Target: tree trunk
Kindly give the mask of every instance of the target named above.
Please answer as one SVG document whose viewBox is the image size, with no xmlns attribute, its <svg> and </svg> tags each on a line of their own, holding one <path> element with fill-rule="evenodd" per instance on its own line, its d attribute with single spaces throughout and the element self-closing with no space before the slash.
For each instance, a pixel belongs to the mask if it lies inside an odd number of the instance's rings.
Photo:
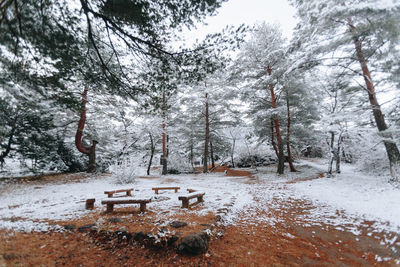
<svg viewBox="0 0 400 267">
<path fill-rule="evenodd" d="M 78 128 L 75 137 L 75 144 L 78 150 L 79 151 L 84 154 L 88 155 L 89 159 L 89 162 L 87 172 L 92 173 L 96 172 L 96 150 L 95 152 L 97 142 L 96 140 L 92 140 L 92 146 L 90 147 L 86 147 L 82 142 L 82 140 L 83 132 L 86 120 L 86 112 L 87 94 L 88 88 L 89 87 L 85 86 L 82 96 L 82 100 L 81 109 L 80 119 L 78 124 Z"/>
<path fill-rule="evenodd" d="M 353 39 L 355 47 L 356 53 L 357 58 L 361 66 L 362 71 L 367 90 L 369 100 L 377 127 L 380 132 L 384 131 L 388 129 L 384 117 L 377 99 L 375 90 L 372 78 L 365 58 L 362 49 L 362 41 L 355 35 L 353 35 Z M 392 135 L 388 133 L 383 134 L 384 139 L 384 143 L 389 160 L 390 164 L 390 168 L 392 179 L 392 181 L 399 181 L 400 171 L 400 153 L 398 148 L 396 144 L 393 140 Z M 348 22 L 351 34 L 352 32 L 353 34 L 356 28 L 352 23 L 351 19 L 349 19 Z"/>
<path fill-rule="evenodd" d="M 190 157 L 189 155 L 190 159 L 189 157 L 191 163 L 192 169 L 194 169 L 194 165 L 193 160 L 194 157 L 193 152 L 193 142 L 191 139 L 190 148 Z"/>
<path fill-rule="evenodd" d="M 210 154 L 212 165 L 212 169 L 216 168 L 215 167 L 215 162 L 214 158 L 213 149 L 212 141 L 210 139 Z"/>
<path fill-rule="evenodd" d="M 329 133 L 331 133 L 331 138 L 329 146 L 330 148 L 330 155 L 328 169 L 328 177 L 330 177 L 332 176 L 333 162 L 335 158 L 334 147 L 334 137 L 335 135 L 333 131 Z"/>
<path fill-rule="evenodd" d="M 297 171 L 294 166 L 291 152 L 290 143 L 290 134 L 291 118 L 290 111 L 289 96 L 288 91 L 285 87 L 286 98 L 287 110 L 287 134 L 286 143 L 287 147 L 288 159 L 290 170 L 291 172 L 295 172 Z"/>
<path fill-rule="evenodd" d="M 235 168 L 234 159 L 234 152 L 236 140 L 234 137 L 233 140 L 231 154 L 231 160 L 232 168 Z"/>
<path fill-rule="evenodd" d="M 162 175 L 166 175 L 168 173 L 167 166 L 167 156 L 166 137 L 166 100 L 165 91 L 163 91 L 163 112 L 162 110 L 163 121 L 162 128 L 163 126 L 162 141 L 162 149 L 163 153 L 162 164 L 163 166 L 162 171 Z"/>
<path fill-rule="evenodd" d="M 205 96 L 206 100 L 205 105 L 205 118 L 206 122 L 205 131 L 205 140 L 204 153 L 203 158 L 204 156 L 203 163 L 203 173 L 207 173 L 208 171 L 208 158 L 209 150 L 208 152 L 209 134 L 209 112 L 208 107 L 209 109 L 208 102 L 208 93 L 206 93 Z"/>
<path fill-rule="evenodd" d="M 274 121 L 272 117 L 271 118 L 271 143 L 275 152 L 277 158 L 279 158 L 278 149 L 275 142 L 274 131 Z"/>
<path fill-rule="evenodd" d="M 341 132 L 338 139 L 336 155 L 336 173 L 341 173 L 340 165 L 341 163 L 341 148 L 343 139 L 342 134 Z"/>
<path fill-rule="evenodd" d="M 96 171 L 96 152 L 95 150 L 97 142 L 94 140 L 92 141 L 92 145 L 89 149 L 89 161 L 88 168 L 87 172 L 91 173 L 95 173 Z"/>
<path fill-rule="evenodd" d="M 284 174 L 284 152 L 282 139 L 280 130 L 280 126 L 277 114 L 274 114 L 273 118 L 274 122 L 276 135 L 278 144 L 278 168 L 277 172 L 280 174 Z M 277 110 L 277 105 L 274 92 L 274 85 L 270 82 L 269 87 L 271 95 L 272 108 Z M 271 76 L 272 71 L 269 65 L 268 64 L 267 71 L 270 76 Z"/>
<path fill-rule="evenodd" d="M 7 157 L 11 150 L 11 146 L 13 141 L 14 136 L 17 126 L 17 122 L 16 124 L 17 118 L 15 118 L 13 122 L 13 123 L 8 140 L 7 145 L 5 149 L 0 155 L 0 164 L 1 168 L 3 168 L 4 160 Z"/>
<path fill-rule="evenodd" d="M 150 175 L 150 171 L 151 167 L 154 154 L 155 150 L 155 148 L 152 135 L 153 134 L 149 133 L 150 141 L 150 152 L 151 152 L 148 166 L 147 171 L 147 175 Z"/>
</svg>

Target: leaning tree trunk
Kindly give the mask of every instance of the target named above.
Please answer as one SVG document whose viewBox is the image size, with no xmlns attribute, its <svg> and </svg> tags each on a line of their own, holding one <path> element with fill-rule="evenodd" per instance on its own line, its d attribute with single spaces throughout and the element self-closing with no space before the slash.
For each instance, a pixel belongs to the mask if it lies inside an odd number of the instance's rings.
<svg viewBox="0 0 400 267">
<path fill-rule="evenodd" d="M 280 174 L 284 174 L 284 149 L 280 130 L 280 126 L 277 114 L 274 114 L 273 117 L 275 128 L 278 145 L 278 168 L 277 172 Z M 270 82 L 269 87 L 271 95 L 272 108 L 277 110 L 277 105 L 274 92 L 274 85 Z M 268 64 L 267 71 L 270 76 L 271 76 L 272 71 L 270 66 Z"/>
<path fill-rule="evenodd" d="M 151 133 L 149 133 L 150 143 L 150 157 L 148 166 L 147 171 L 147 175 L 150 175 L 150 171 L 151 167 L 154 154 L 155 150 L 155 146 L 153 141 L 153 137 Z"/>
<path fill-rule="evenodd" d="M 287 147 L 288 159 L 290 170 L 291 172 L 295 172 L 297 171 L 294 166 L 291 152 L 290 143 L 290 136 L 291 118 L 290 112 L 289 95 L 287 89 L 285 88 L 286 97 L 287 111 L 287 134 L 286 143 Z"/>
<path fill-rule="evenodd" d="M 163 91 L 163 109 L 162 113 L 163 119 L 162 129 L 163 127 L 162 140 L 162 149 L 163 153 L 162 164 L 162 174 L 165 175 L 166 175 L 168 171 L 167 168 L 167 156 L 168 158 L 167 151 L 167 147 L 166 143 L 167 139 L 166 134 L 166 100 L 165 91 Z"/>
<path fill-rule="evenodd" d="M 82 96 L 82 100 L 81 109 L 80 119 L 78 124 L 78 128 L 75 137 L 75 144 L 78 150 L 79 151 L 84 154 L 88 155 L 89 159 L 89 162 L 87 172 L 92 173 L 96 172 L 96 146 L 98 142 L 96 140 L 92 140 L 92 145 L 89 147 L 85 146 L 82 142 L 82 140 L 83 132 L 86 120 L 86 112 L 87 94 L 88 88 L 89 87 L 85 86 Z"/>
<path fill-rule="evenodd" d="M 353 41 L 355 46 L 356 54 L 358 60 L 361 66 L 362 71 L 367 90 L 369 100 L 377 127 L 380 132 L 387 130 L 388 128 L 376 96 L 376 94 L 371 74 L 368 67 L 366 58 L 364 56 L 362 49 L 362 42 L 354 33 L 356 28 L 352 22 L 350 18 L 348 21 L 350 31 L 353 35 Z M 392 178 L 392 181 L 399 181 L 400 177 L 400 154 L 399 150 L 390 133 L 384 133 L 384 143 L 389 160 L 390 164 L 390 170 Z"/>
<path fill-rule="evenodd" d="M 208 107 L 209 109 L 208 102 L 208 93 L 206 93 L 205 96 L 206 100 L 205 105 L 205 119 L 206 123 L 205 130 L 205 142 L 203 160 L 203 173 L 207 173 L 208 171 L 208 158 L 209 150 L 208 152 L 209 134 L 209 112 Z"/>
</svg>

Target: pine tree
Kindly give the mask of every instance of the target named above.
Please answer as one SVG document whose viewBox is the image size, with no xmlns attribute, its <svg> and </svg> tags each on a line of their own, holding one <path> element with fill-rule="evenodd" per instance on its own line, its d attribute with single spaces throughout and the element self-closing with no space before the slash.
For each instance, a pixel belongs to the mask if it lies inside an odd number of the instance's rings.
<svg viewBox="0 0 400 267">
<path fill-rule="evenodd" d="M 400 3 L 376 0 L 366 1 L 354 1 L 332 0 L 323 2 L 315 0 L 308 1 L 298 0 L 292 0 L 293 5 L 298 9 L 298 15 L 301 20 L 296 30 L 293 46 L 304 52 L 300 53 L 302 59 L 297 65 L 310 65 L 323 63 L 342 67 L 352 72 L 355 77 L 361 76 L 365 85 L 360 87 L 364 89 L 378 129 L 384 138 L 384 143 L 390 163 L 392 179 L 398 181 L 400 171 L 400 153 L 392 136 L 388 131 L 388 126 L 376 95 L 376 80 L 379 76 L 372 77 L 371 68 L 376 72 L 385 71 L 378 66 L 384 62 L 390 61 L 397 53 L 396 47 L 400 36 Z M 332 36 L 332 32 L 337 33 Z"/>
<path fill-rule="evenodd" d="M 285 53 L 285 41 L 277 25 L 262 24 L 257 27 L 250 40 L 245 44 L 241 54 L 239 56 L 238 62 L 237 64 L 242 66 L 239 70 L 245 72 L 247 77 L 252 79 L 256 83 L 261 83 L 261 86 L 257 84 L 257 89 L 266 90 L 269 94 L 269 98 L 271 103 L 270 107 L 273 110 L 271 116 L 273 123 L 273 128 L 277 142 L 278 168 L 277 172 L 280 174 L 284 174 L 284 145 L 281 130 L 281 122 L 278 117 L 277 90 L 276 86 L 286 68 L 284 57 Z"/>
</svg>

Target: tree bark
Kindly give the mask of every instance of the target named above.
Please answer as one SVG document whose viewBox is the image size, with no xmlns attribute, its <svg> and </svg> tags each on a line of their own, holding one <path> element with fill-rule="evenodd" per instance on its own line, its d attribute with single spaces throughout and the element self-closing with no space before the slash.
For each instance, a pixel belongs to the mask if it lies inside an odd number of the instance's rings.
<svg viewBox="0 0 400 267">
<path fill-rule="evenodd" d="M 13 122 L 12 126 L 8 140 L 7 145 L 5 149 L 0 155 L 0 166 L 3 167 L 4 161 L 5 158 L 7 157 L 11 150 L 11 146 L 13 141 L 14 135 L 17 128 L 17 122 L 16 124 L 17 118 L 15 118 Z"/>
<path fill-rule="evenodd" d="M 278 167 L 277 171 L 280 175 L 284 173 L 284 152 L 282 139 L 280 130 L 280 126 L 277 114 L 274 114 L 273 118 L 274 122 L 278 146 Z M 274 85 L 270 82 L 269 87 L 271 95 L 271 99 L 272 107 L 273 109 L 277 109 L 277 105 L 274 92 Z M 272 71 L 270 66 L 268 64 L 267 69 L 267 73 L 271 76 Z"/>
<path fill-rule="evenodd" d="M 271 118 L 271 143 L 275 152 L 277 158 L 279 158 L 278 149 L 275 142 L 274 131 L 274 121 L 272 117 Z"/>
<path fill-rule="evenodd" d="M 289 95 L 287 89 L 285 88 L 286 97 L 287 111 L 287 134 L 286 143 L 287 147 L 288 159 L 290 170 L 291 172 L 295 172 L 297 171 L 294 166 L 291 152 L 290 143 L 290 133 L 291 119 L 290 110 Z"/>
<path fill-rule="evenodd" d="M 88 155 L 89 159 L 89 162 L 87 172 L 92 173 L 96 172 L 96 153 L 95 149 L 98 142 L 96 140 L 92 140 L 92 146 L 88 147 L 85 146 L 82 142 L 82 140 L 83 132 L 86 120 L 86 112 L 87 94 L 88 88 L 89 87 L 85 86 L 82 96 L 81 110 L 80 119 L 78 123 L 78 128 L 75 137 L 75 144 L 78 150 L 79 151 L 84 154 Z"/>
<path fill-rule="evenodd" d="M 208 158 L 209 150 L 208 152 L 209 134 L 209 112 L 208 107 L 209 109 L 208 97 L 208 93 L 206 93 L 205 96 L 206 101 L 205 104 L 205 123 L 206 121 L 205 130 L 205 138 L 204 153 L 203 158 L 204 156 L 203 163 L 203 173 L 207 173 L 208 171 Z"/>
<path fill-rule="evenodd" d="M 235 152 L 236 138 L 233 138 L 232 136 L 232 145 L 231 158 L 232 168 L 235 168 L 235 161 L 233 160 L 233 156 Z"/>
<path fill-rule="evenodd" d="M 342 143 L 343 139 L 342 134 L 341 132 L 338 138 L 337 148 L 336 155 L 336 173 L 341 173 L 340 165 L 341 163 L 341 151 Z"/>
<path fill-rule="evenodd" d="M 96 171 L 96 146 L 97 142 L 96 140 L 92 140 L 92 145 L 89 149 L 89 161 L 88 168 L 87 172 L 91 173 L 95 173 Z"/>
<path fill-rule="evenodd" d="M 212 141 L 210 139 L 210 154 L 212 166 L 212 169 L 216 168 L 215 167 L 215 163 L 213 149 Z"/>
<path fill-rule="evenodd" d="M 335 135 L 333 131 L 331 131 L 331 139 L 329 144 L 330 150 L 330 155 L 328 169 L 328 177 L 330 177 L 332 176 L 333 162 L 335 158 L 334 145 L 334 137 Z"/>
<path fill-rule="evenodd" d="M 147 175 L 150 175 L 150 171 L 151 167 L 154 154 L 155 150 L 155 146 L 153 141 L 153 137 L 151 133 L 149 133 L 150 141 L 150 152 L 151 152 L 148 166 L 147 171 Z"/>
<path fill-rule="evenodd" d="M 194 168 L 194 164 L 193 160 L 194 156 L 193 149 L 193 142 L 191 139 L 190 148 L 190 153 L 189 157 L 191 164 L 193 170 Z"/>
<path fill-rule="evenodd" d="M 162 170 L 162 174 L 165 175 L 168 173 L 167 166 L 167 156 L 168 158 L 166 143 L 166 98 L 165 91 L 163 91 L 163 109 L 162 113 L 163 119 L 162 129 L 163 127 L 162 140 L 162 146 L 163 156 L 162 163 L 163 167 Z"/>
<path fill-rule="evenodd" d="M 362 49 L 362 42 L 354 33 L 356 28 L 353 24 L 349 18 L 348 23 L 350 31 L 353 35 L 353 40 L 355 47 L 356 55 L 361 67 L 368 95 L 369 100 L 377 127 L 380 132 L 387 130 L 388 128 L 376 96 L 376 94 L 372 78 L 365 58 Z M 385 133 L 384 136 L 384 143 L 389 160 L 390 164 L 390 168 L 392 179 L 392 181 L 399 181 L 400 172 L 400 153 L 398 148 L 395 142 L 394 142 L 391 134 Z"/>
</svg>

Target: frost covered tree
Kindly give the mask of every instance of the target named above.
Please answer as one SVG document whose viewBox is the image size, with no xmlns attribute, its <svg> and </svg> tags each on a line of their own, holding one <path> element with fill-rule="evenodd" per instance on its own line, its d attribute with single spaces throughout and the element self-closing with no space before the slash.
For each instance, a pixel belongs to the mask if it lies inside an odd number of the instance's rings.
<svg viewBox="0 0 400 267">
<path fill-rule="evenodd" d="M 400 4 L 396 1 L 370 0 L 366 1 L 362 0 L 353 1 L 339 0 L 329 0 L 325 1 L 313 0 L 308 1 L 298 0 L 291 0 L 292 4 L 297 8 L 300 21 L 296 29 L 293 40 L 293 46 L 302 51 L 299 55 L 303 59 L 298 62 L 298 65 L 309 65 L 321 64 L 339 66 L 353 73 L 353 77 L 355 81 L 365 93 L 365 100 L 368 101 L 373 114 L 375 124 L 378 130 L 382 135 L 383 141 L 390 163 L 392 180 L 399 181 L 400 152 L 390 131 L 377 96 L 377 89 L 385 85 L 381 83 L 377 87 L 377 80 L 393 87 L 393 83 L 385 81 L 381 77 L 391 76 L 383 66 L 389 63 L 398 56 L 398 45 L 400 30 Z M 362 82 L 358 77 L 362 77 Z"/>
<path fill-rule="evenodd" d="M 2 167 L 6 158 L 20 155 L 25 159 L 32 159 L 32 164 L 31 169 L 34 170 L 47 161 L 52 160 L 57 161 L 57 135 L 52 129 L 54 126 L 53 116 L 51 114 L 43 116 L 42 114 L 43 110 L 39 106 L 32 102 L 22 104 L 13 102 L 10 98 L 0 98 L 0 155 L 0 163 Z"/>
<path fill-rule="evenodd" d="M 336 173 L 341 173 L 340 164 L 343 157 L 346 161 L 350 155 L 346 155 L 344 144 L 344 138 L 353 138 L 349 133 L 349 124 L 357 124 L 361 123 L 362 114 L 359 114 L 362 109 L 358 107 L 357 101 L 359 97 L 357 90 L 354 86 L 351 86 L 351 82 L 347 74 L 339 69 L 332 69 L 323 68 L 321 69 L 315 69 L 310 76 L 308 80 L 311 84 L 310 89 L 320 96 L 320 113 L 321 119 L 319 122 L 320 131 L 324 133 L 329 152 L 328 171 L 328 177 L 333 176 L 333 163 L 336 162 Z M 359 119 L 354 120 L 355 113 Z"/>
<path fill-rule="evenodd" d="M 210 37 L 213 41 L 208 40 L 193 48 L 174 48 L 169 43 L 175 40 L 176 35 L 183 26 L 192 26 L 206 16 L 214 14 L 223 1 L 152 1 L 100 1 L 94 0 L 62 1 L 21 2 L 14 0 L 1 1 L 0 26 L 0 83 L 9 87 L 10 92 L 18 87 L 25 91 L 21 95 L 40 95 L 52 104 L 60 106 L 59 113 L 66 113 L 70 110 L 75 112 L 79 111 L 80 98 L 78 93 L 82 85 L 89 84 L 96 93 L 118 95 L 139 101 L 139 97 L 150 93 L 153 88 L 141 80 L 144 65 L 153 59 L 165 62 L 172 62 L 181 68 L 174 73 L 183 73 L 185 77 L 193 79 L 197 77 L 198 66 L 204 66 L 207 62 L 204 58 L 212 49 L 222 49 L 214 44 L 229 43 L 231 36 L 216 34 Z M 208 69 L 212 70 L 212 66 L 207 65 Z M 65 131 L 66 135 L 71 131 Z"/>
<path fill-rule="evenodd" d="M 242 51 L 239 56 L 237 65 L 241 65 L 240 71 L 244 71 L 248 80 L 253 80 L 252 83 L 262 83 L 257 87 L 268 92 L 272 110 L 275 111 L 271 114 L 277 142 L 278 160 L 278 173 L 283 175 L 284 169 L 284 145 L 282 137 L 280 121 L 278 117 L 278 106 L 276 86 L 280 77 L 285 69 L 284 63 L 285 47 L 285 41 L 279 28 L 277 25 L 269 25 L 264 23 L 258 26 L 253 33 L 251 38 L 243 47 Z"/>
<path fill-rule="evenodd" d="M 80 73 L 82 61 L 87 59 L 94 69 L 98 70 L 101 77 L 114 83 L 113 88 L 127 95 L 135 95 L 138 91 L 128 67 L 133 61 L 127 61 L 127 51 L 129 57 L 139 59 L 149 56 L 154 57 L 164 56 L 173 58 L 175 52 L 164 47 L 173 38 L 175 31 L 180 29 L 185 25 L 189 26 L 209 15 L 213 15 L 223 1 L 194 1 L 190 0 L 178 1 L 157 1 L 153 0 L 139 1 L 119 1 L 115 0 L 99 1 L 95 0 L 61 1 L 46 0 L 41 2 L 31 1 L 22 3 L 16 0 L 1 1 L 0 29 L 1 27 L 0 43 L 6 47 L 8 52 L 22 58 L 35 51 L 33 55 L 35 61 L 41 65 L 49 65 L 60 70 L 58 79 L 65 79 L 67 75 L 73 75 L 73 71 Z M 110 55 L 115 61 L 110 63 Z M 87 53 L 88 46 L 92 50 Z"/>
<path fill-rule="evenodd" d="M 315 108 L 305 88 L 302 84 L 302 73 L 297 69 L 292 67 L 292 63 L 287 46 L 278 25 L 261 24 L 257 26 L 252 35 L 251 39 L 244 45 L 237 61 L 234 76 L 237 76 L 237 85 L 242 88 L 242 94 L 245 100 L 251 102 L 249 117 L 252 117 L 257 133 L 264 141 L 269 142 L 274 149 L 278 159 L 278 173 L 284 173 L 284 163 L 285 159 L 284 150 L 285 142 L 288 155 L 289 166 L 291 171 L 296 171 L 292 161 L 291 144 L 291 129 L 294 122 L 292 114 L 292 104 L 291 99 L 293 94 L 294 105 L 293 110 L 299 110 L 296 106 L 300 107 L 308 111 L 311 116 L 306 116 L 303 122 L 315 115 Z M 297 118 L 296 122 L 301 122 Z M 309 121 L 305 124 L 310 125 Z"/>
</svg>

